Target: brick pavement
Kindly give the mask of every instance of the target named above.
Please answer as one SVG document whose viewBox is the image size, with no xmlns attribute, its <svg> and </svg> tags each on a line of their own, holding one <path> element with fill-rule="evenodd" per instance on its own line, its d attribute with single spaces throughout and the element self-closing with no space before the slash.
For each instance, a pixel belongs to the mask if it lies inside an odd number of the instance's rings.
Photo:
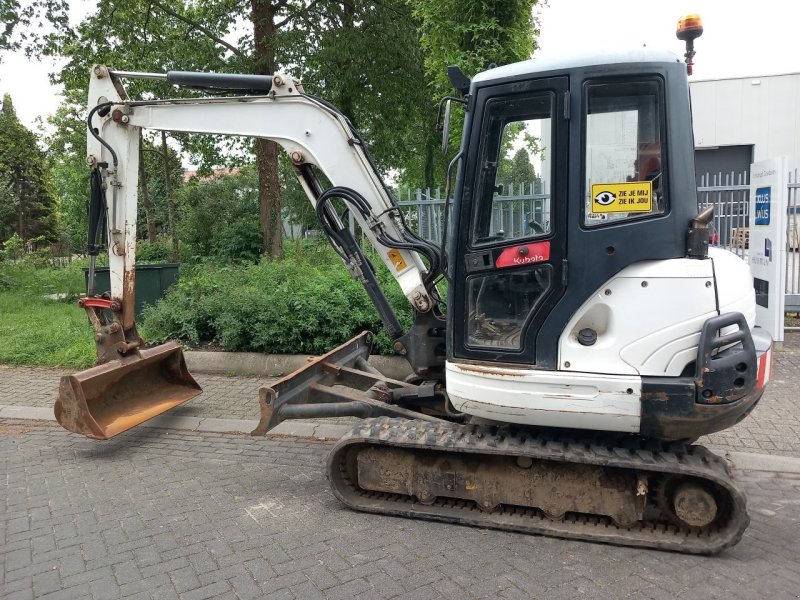
<svg viewBox="0 0 800 600">
<path fill-rule="evenodd" d="M 136 430 L 100 444 L 66 432 L 49 422 L 0 421 L 0 465 L 4 490 L 0 518 L 0 595 L 7 600 L 87 598 L 229 599 L 532 598 L 797 598 L 800 582 L 798 521 L 800 517 L 800 480 L 750 475 L 741 481 L 747 493 L 752 523 L 740 544 L 717 557 L 706 558 L 599 545 L 358 513 L 345 509 L 331 496 L 321 468 L 329 443 L 162 430 Z"/>
<path fill-rule="evenodd" d="M 797 391 L 800 386 L 800 333 L 788 333 L 784 349 L 776 354 L 772 381 L 765 396 L 751 415 L 733 428 L 704 438 L 701 443 L 712 444 L 718 450 L 750 452 L 800 457 L 800 396 Z M 170 415 L 217 418 L 257 419 L 259 414 L 258 399 L 258 388 L 272 379 L 196 374 L 196 379 L 205 390 L 202 395 L 186 404 L 171 411 Z M 53 406 L 62 370 L 30 367 L 12 367 L 0 365 L 0 405 L 10 405 L 39 407 Z"/>
<path fill-rule="evenodd" d="M 259 419 L 258 388 L 273 379 L 264 378 L 234 377 L 197 373 L 193 375 L 203 389 L 202 395 L 183 405 L 170 411 L 170 415 L 214 418 L 241 419 Z M 57 394 L 60 377 L 69 371 L 59 369 L 35 367 L 16 367 L 0 365 L 0 405 L 40 407 L 49 407 L 53 405 Z"/>
</svg>

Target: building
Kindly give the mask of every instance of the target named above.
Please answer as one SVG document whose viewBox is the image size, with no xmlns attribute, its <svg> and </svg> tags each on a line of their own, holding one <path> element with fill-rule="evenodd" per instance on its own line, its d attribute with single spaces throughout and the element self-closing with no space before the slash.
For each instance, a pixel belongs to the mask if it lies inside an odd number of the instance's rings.
<svg viewBox="0 0 800 600">
<path fill-rule="evenodd" d="M 694 80 L 690 82 L 696 153 L 696 170 L 699 178 L 706 173 L 741 173 L 748 170 L 752 162 L 783 155 L 788 157 L 791 170 L 800 169 L 800 73 L 708 80 Z"/>
</svg>

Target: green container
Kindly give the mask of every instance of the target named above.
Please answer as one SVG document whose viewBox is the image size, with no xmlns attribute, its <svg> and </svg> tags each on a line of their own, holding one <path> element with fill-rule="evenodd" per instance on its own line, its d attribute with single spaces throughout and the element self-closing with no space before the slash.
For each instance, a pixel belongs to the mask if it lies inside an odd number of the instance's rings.
<svg viewBox="0 0 800 600">
<path fill-rule="evenodd" d="M 141 319 L 142 312 L 145 305 L 154 305 L 159 299 L 163 298 L 171 285 L 178 279 L 179 271 L 179 264 L 154 264 L 150 265 L 136 265 L 135 305 L 135 317 L 137 321 Z M 95 294 L 110 292 L 110 276 L 108 267 L 97 267 L 95 271 Z M 88 268 L 84 268 L 85 280 L 88 291 Z"/>
</svg>

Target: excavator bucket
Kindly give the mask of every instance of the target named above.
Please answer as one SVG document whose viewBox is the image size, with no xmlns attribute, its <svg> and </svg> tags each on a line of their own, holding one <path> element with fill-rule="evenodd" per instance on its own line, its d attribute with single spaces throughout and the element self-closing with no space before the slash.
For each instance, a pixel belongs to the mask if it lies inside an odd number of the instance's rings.
<svg viewBox="0 0 800 600">
<path fill-rule="evenodd" d="M 66 429 L 96 439 L 109 439 L 181 404 L 200 394 L 202 390 L 187 370 L 181 347 L 177 342 L 169 342 L 152 348 L 139 350 L 126 357 L 108 362 L 61 378 L 59 393 L 54 410 L 57 421 Z"/>
</svg>

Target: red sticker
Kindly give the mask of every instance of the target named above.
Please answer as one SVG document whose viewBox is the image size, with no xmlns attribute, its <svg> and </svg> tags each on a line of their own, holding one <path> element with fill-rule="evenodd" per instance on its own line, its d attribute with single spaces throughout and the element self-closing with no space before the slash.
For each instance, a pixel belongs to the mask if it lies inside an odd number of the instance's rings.
<svg viewBox="0 0 800 600">
<path fill-rule="evenodd" d="M 496 261 L 496 267 L 500 268 L 533 264 L 548 261 L 550 257 L 550 241 L 531 243 L 504 249 Z"/>
</svg>

